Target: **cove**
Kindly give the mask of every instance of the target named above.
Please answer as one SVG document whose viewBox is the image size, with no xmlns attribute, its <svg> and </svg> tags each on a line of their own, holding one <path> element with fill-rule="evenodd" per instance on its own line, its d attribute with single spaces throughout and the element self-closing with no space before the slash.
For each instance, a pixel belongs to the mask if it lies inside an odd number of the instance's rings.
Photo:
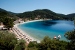
<svg viewBox="0 0 75 50">
<path fill-rule="evenodd" d="M 32 37 L 41 41 L 45 36 L 50 36 L 48 37 L 53 38 L 54 36 L 58 37 L 56 36 L 61 35 L 61 39 L 59 40 L 66 40 L 66 38 L 64 36 L 67 31 L 70 31 L 74 29 L 74 26 L 73 21 L 59 20 L 46 20 L 42 21 L 38 21 L 30 22 L 18 25 L 18 26 L 21 30 L 25 32 Z"/>
</svg>

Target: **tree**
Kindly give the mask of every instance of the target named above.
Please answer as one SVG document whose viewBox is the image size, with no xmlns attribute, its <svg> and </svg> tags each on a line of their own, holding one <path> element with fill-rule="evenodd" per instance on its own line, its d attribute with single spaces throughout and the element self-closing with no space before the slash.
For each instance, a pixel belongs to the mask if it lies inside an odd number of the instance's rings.
<svg viewBox="0 0 75 50">
<path fill-rule="evenodd" d="M 65 33 L 65 37 L 69 40 L 68 47 L 69 49 L 74 50 L 75 48 L 75 27 L 73 31 L 69 31 Z M 75 26 L 75 16 L 74 18 L 74 28 Z"/>
<path fill-rule="evenodd" d="M 75 27 L 75 17 L 74 17 L 74 27 Z M 75 28 L 74 28 L 75 29 Z"/>
<path fill-rule="evenodd" d="M 75 42 L 75 27 L 73 31 L 69 31 L 65 33 L 65 37 L 72 42 Z M 74 18 L 74 28 L 75 26 L 75 16 Z"/>
<path fill-rule="evenodd" d="M 15 50 L 25 50 L 25 43 L 26 43 L 22 38 L 21 41 L 20 39 L 14 49 Z"/>
<path fill-rule="evenodd" d="M 40 49 L 38 50 L 66 50 L 67 48 L 66 49 L 67 43 L 66 41 L 63 41 L 51 39 L 47 36 L 41 41 L 40 45 Z"/>
<path fill-rule="evenodd" d="M 75 30 L 71 31 L 70 31 L 65 34 L 65 36 L 67 39 L 71 41 L 75 41 Z"/>
<path fill-rule="evenodd" d="M 52 40 L 47 36 L 46 35 L 42 41 L 41 40 L 40 46 L 40 50 L 44 50 L 51 49 L 52 45 Z M 53 46 L 54 46 L 54 45 L 53 44 Z"/>
<path fill-rule="evenodd" d="M 10 33 L 7 31 L 0 31 L 0 50 L 13 50 L 15 46 L 17 43 L 17 39 L 14 34 Z"/>
<path fill-rule="evenodd" d="M 70 39 L 70 41 L 69 45 L 71 50 L 74 50 L 75 48 L 75 30 L 71 31 L 70 31 L 65 34 L 65 36 L 69 41 Z"/>
<path fill-rule="evenodd" d="M 3 23 L 5 26 L 5 27 L 9 29 L 13 27 L 14 23 L 13 24 L 13 19 L 11 18 L 6 17 L 3 22 Z"/>
<path fill-rule="evenodd" d="M 28 50 L 38 50 L 39 46 L 38 48 L 38 43 L 35 41 L 33 41 L 29 43 L 28 46 Z"/>
</svg>

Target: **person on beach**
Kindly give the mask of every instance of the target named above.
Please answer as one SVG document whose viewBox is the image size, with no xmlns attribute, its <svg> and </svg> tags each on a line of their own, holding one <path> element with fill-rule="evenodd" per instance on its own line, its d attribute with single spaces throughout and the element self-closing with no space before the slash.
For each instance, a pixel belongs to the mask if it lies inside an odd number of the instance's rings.
<svg viewBox="0 0 75 50">
<path fill-rule="evenodd" d="M 61 37 L 61 35 L 58 35 L 58 41 Z"/>
<path fill-rule="evenodd" d="M 57 39 L 56 35 L 55 37 L 54 35 L 54 39 Z"/>
</svg>

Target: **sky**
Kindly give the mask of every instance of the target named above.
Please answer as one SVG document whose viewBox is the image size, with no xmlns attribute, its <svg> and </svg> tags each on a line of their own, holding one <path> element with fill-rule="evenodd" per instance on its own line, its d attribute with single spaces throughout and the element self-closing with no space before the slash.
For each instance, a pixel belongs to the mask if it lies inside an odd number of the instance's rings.
<svg viewBox="0 0 75 50">
<path fill-rule="evenodd" d="M 28 11 L 32 11 L 38 9 L 48 9 L 53 11 L 57 13 L 67 14 L 74 13 L 75 13 L 75 0 L 0 0 L 0 8 L 4 9 L 8 11 L 10 11 L 16 13 L 22 13 Z"/>
</svg>

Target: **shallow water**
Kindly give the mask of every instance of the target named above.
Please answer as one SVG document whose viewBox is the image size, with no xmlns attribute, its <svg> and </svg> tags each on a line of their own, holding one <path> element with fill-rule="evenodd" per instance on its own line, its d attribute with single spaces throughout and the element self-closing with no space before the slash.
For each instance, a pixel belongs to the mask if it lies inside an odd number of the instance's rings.
<svg viewBox="0 0 75 50">
<path fill-rule="evenodd" d="M 61 35 L 61 40 L 66 40 L 66 37 L 65 39 L 64 34 L 68 31 L 70 31 L 74 29 L 73 21 L 69 21 L 61 20 L 49 20 L 45 21 L 40 21 L 32 22 L 24 24 L 18 25 L 19 28 L 27 33 L 29 33 L 27 34 L 34 38 L 40 40 L 41 40 L 46 36 L 50 36 L 48 37 L 53 38 L 55 36 Z"/>
</svg>

